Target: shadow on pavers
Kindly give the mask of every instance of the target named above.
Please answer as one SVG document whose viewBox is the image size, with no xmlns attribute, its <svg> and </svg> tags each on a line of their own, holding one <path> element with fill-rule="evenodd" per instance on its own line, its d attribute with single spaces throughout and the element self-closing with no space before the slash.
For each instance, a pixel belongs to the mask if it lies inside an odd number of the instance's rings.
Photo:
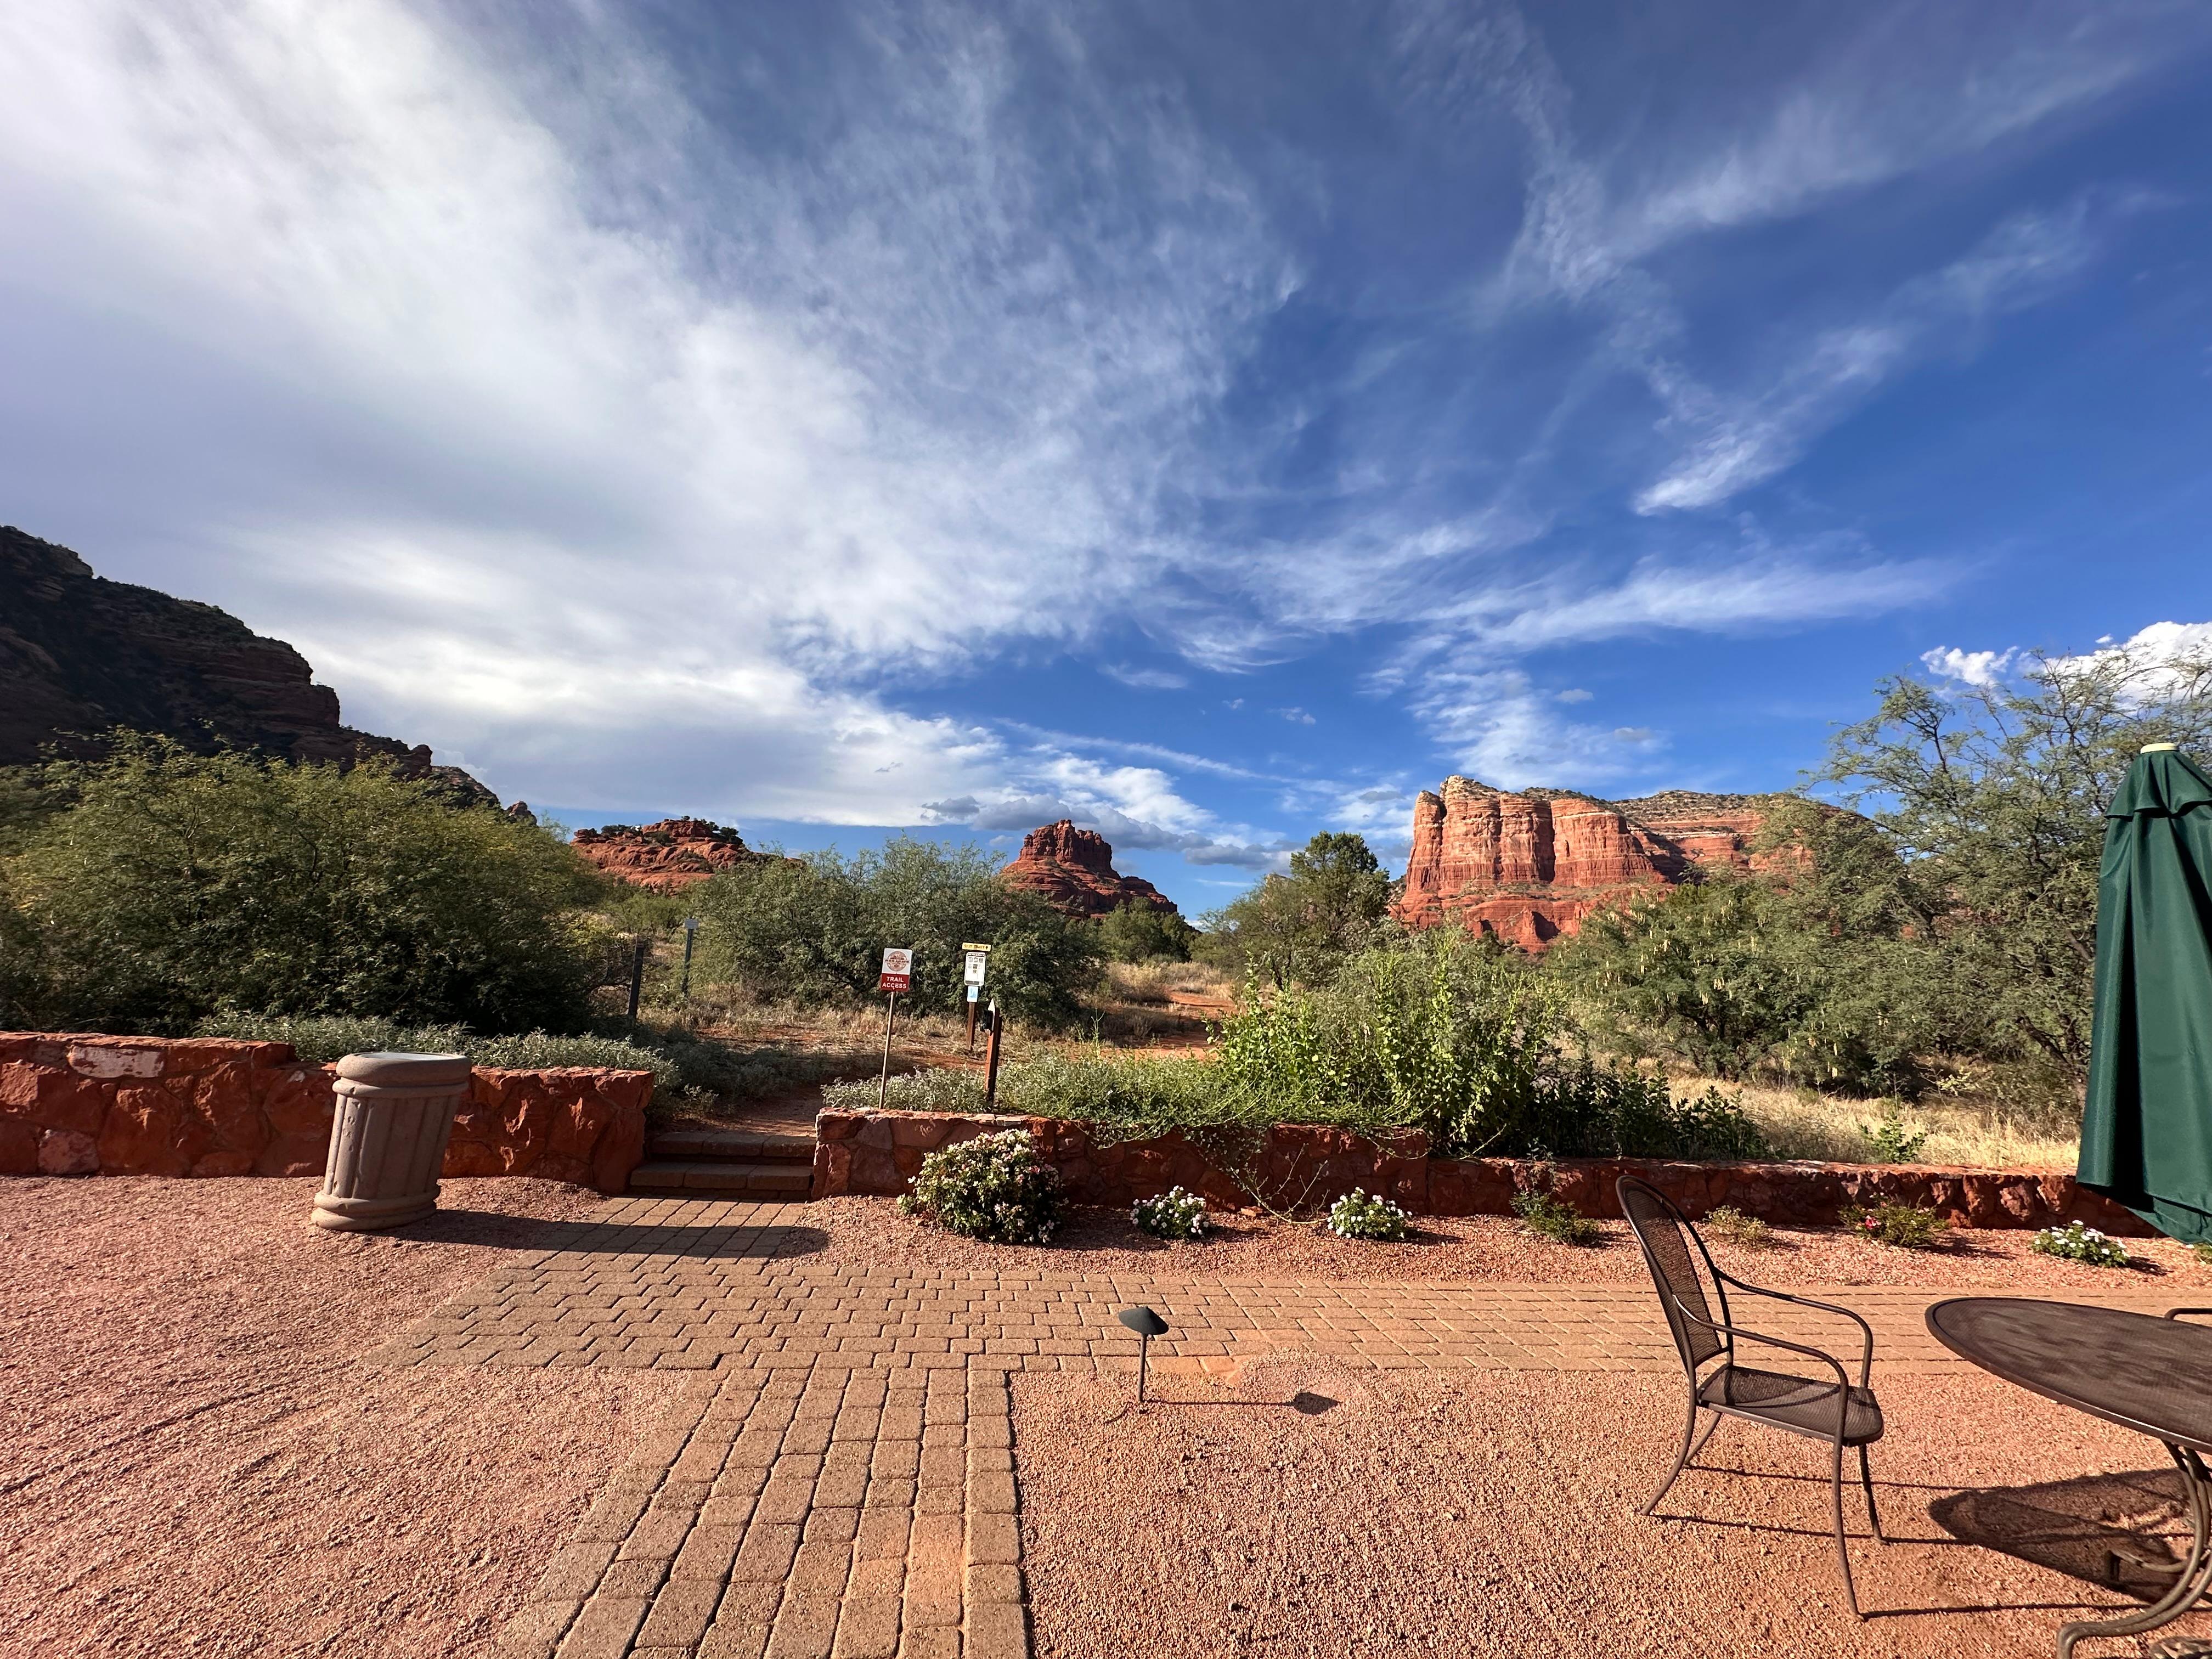
<svg viewBox="0 0 2212 1659">
<path fill-rule="evenodd" d="M 648 1255 L 659 1257 L 730 1260 L 785 1259 L 817 1253 L 828 1246 L 829 1232 L 813 1225 L 773 1225 L 732 1229 L 556 1220 L 460 1208 L 441 1209 L 422 1220 L 390 1231 L 389 1237 L 410 1240 L 472 1245 L 495 1249 L 538 1249 L 591 1255 Z"/>
</svg>

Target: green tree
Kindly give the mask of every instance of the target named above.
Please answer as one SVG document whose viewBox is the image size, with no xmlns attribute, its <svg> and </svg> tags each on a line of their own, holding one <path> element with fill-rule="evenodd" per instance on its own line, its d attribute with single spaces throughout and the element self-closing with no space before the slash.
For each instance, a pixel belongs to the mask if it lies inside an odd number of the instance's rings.
<svg viewBox="0 0 2212 1659">
<path fill-rule="evenodd" d="M 1260 973 L 1279 988 L 1295 982 L 1313 985 L 1328 981 L 1345 960 L 1373 940 L 1388 908 L 1389 878 L 1364 837 L 1355 833 L 1322 832 L 1290 856 L 1288 873 L 1269 876 L 1257 887 L 1208 918 L 1210 955 L 1233 969 Z"/>
<path fill-rule="evenodd" d="M 1188 961 L 1191 952 L 1191 941 L 1195 930 L 1177 914 L 1133 902 L 1122 904 L 1097 921 L 1100 953 L 1109 961 L 1132 964 L 1157 960 Z"/>
<path fill-rule="evenodd" d="M 878 851 L 842 856 L 833 850 L 720 872 L 692 892 L 702 922 L 695 978 L 743 984 L 760 994 L 808 1001 L 853 1001 L 876 994 L 882 950 L 890 945 L 915 951 L 911 995 L 915 1006 L 953 1012 L 964 1003 L 961 945 L 973 941 L 992 946 L 986 994 L 1017 1020 L 1056 1028 L 1073 1024 L 1084 1012 L 1079 996 L 1096 981 L 1098 933 L 1091 924 L 1064 916 L 1037 897 L 997 880 L 995 862 L 978 848 L 947 850 L 934 843 L 897 836 Z"/>
<path fill-rule="evenodd" d="M 1809 841 L 1824 921 L 1856 907 L 1883 914 L 1976 1029 L 1960 1039 L 1994 1057 L 2038 1055 L 2077 1081 L 2087 1073 L 2097 892 L 2106 808 L 2144 744 L 2171 741 L 2201 753 L 2212 733 L 2212 654 L 2197 652 L 2160 661 L 2119 648 L 2073 659 L 2033 654 L 2017 672 L 1990 676 L 1984 684 L 1936 685 L 1905 677 L 1884 682 L 1877 713 L 1840 733 L 1820 775 L 1866 811 L 1873 838 L 1850 868 L 1863 867 L 1875 844 L 1888 854 L 1879 880 L 1852 882 L 1847 866 L 1820 874 L 1820 855 L 1837 856 L 1838 836 Z"/>
<path fill-rule="evenodd" d="M 204 1016 L 224 1012 L 380 1017 L 412 1024 L 459 1022 L 489 1031 L 580 1028 L 599 960 L 582 913 L 602 881 L 550 833 L 481 808 L 457 810 L 432 787 L 397 778 L 386 764 L 293 766 L 235 751 L 198 757 L 165 738 L 119 733 L 105 760 L 50 764 L 40 777 L 47 807 L 0 866 L 14 946 L 0 975 L 19 1018 L 49 1027 L 180 1032 Z"/>
</svg>

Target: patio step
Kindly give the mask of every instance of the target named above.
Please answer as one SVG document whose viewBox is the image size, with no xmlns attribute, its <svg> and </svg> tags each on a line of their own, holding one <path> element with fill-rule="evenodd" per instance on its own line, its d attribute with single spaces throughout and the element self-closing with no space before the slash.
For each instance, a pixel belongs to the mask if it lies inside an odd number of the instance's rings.
<svg viewBox="0 0 2212 1659">
<path fill-rule="evenodd" d="M 694 1162 L 787 1163 L 811 1164 L 816 1143 L 812 1134 L 775 1129 L 716 1128 L 674 1128 L 655 1132 L 648 1138 L 647 1152 L 650 1158 Z"/>
<path fill-rule="evenodd" d="M 655 1158 L 638 1165 L 631 1173 L 629 1184 L 630 1192 L 696 1194 L 733 1194 L 804 1200 L 811 1189 L 812 1164 L 788 1159 L 740 1161 L 720 1158 Z"/>
</svg>

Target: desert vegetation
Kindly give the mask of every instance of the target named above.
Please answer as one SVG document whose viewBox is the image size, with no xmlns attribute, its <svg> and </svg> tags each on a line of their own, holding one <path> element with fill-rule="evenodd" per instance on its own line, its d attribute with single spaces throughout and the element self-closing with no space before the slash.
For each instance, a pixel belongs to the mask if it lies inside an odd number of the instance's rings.
<svg viewBox="0 0 2212 1659">
<path fill-rule="evenodd" d="M 2148 665 L 2109 653 L 2081 661 L 2035 659 L 1975 686 L 1891 680 L 1870 719 L 1839 732 L 1817 780 L 1851 811 L 1804 796 L 1767 817 L 1753 873 L 1710 873 L 1589 921 L 1542 958 L 1445 928 L 1411 933 L 1389 917 L 1387 874 L 1360 836 L 1323 833 L 1200 930 L 1149 904 L 1075 917 L 1002 880 L 984 851 L 896 838 L 877 851 L 746 861 L 677 895 L 644 891 L 599 874 L 549 830 L 397 775 L 387 764 L 292 765 L 118 733 L 101 757 L 0 773 L 0 1019 L 21 1026 L 276 1037 L 316 1060 L 370 1046 L 457 1048 L 489 1065 L 630 1064 L 655 1071 L 664 1098 L 699 1110 L 826 1083 L 832 1101 L 873 1102 L 883 1041 L 878 957 L 887 942 L 917 951 L 894 1043 L 893 1104 L 972 1109 L 983 1091 L 965 1047 L 960 946 L 991 945 L 989 994 L 1012 1021 L 1001 1108 L 1084 1121 L 1104 1134 L 1247 1136 L 1277 1121 L 1425 1133 L 1440 1151 L 1534 1157 L 1620 1154 L 2057 1165 L 2071 1161 L 2087 1043 L 2102 808 L 2144 742 L 2203 743 L 2212 729 L 2212 666 L 2189 659 Z M 647 952 L 640 1018 L 625 1009 L 638 945 Z M 680 922 L 700 923 L 687 980 Z"/>
</svg>

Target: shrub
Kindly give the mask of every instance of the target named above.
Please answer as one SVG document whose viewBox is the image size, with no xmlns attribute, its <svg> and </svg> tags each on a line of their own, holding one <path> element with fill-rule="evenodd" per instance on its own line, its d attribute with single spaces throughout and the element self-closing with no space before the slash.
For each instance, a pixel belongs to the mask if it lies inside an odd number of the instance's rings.
<svg viewBox="0 0 2212 1659">
<path fill-rule="evenodd" d="M 1097 979 L 1098 930 L 1090 922 L 1064 916 L 1038 897 L 997 881 L 995 862 L 976 847 L 954 850 L 902 837 L 848 859 L 828 850 L 798 860 L 778 859 L 719 873 L 693 890 L 695 910 L 702 920 L 694 980 L 720 980 L 817 1003 L 875 997 L 882 950 L 890 945 L 915 951 L 912 988 L 901 1006 L 956 1014 L 964 1008 L 963 943 L 990 943 L 988 994 L 1011 1018 L 1054 1030 L 1071 1026 L 1085 1012 L 1077 996 Z"/>
<path fill-rule="evenodd" d="M 1409 1228 L 1407 1212 L 1394 1202 L 1357 1188 L 1335 1201 L 1328 1213 L 1328 1228 L 1340 1237 L 1394 1243 L 1406 1238 Z"/>
<path fill-rule="evenodd" d="M 1225 1097 L 1258 1103 L 1277 1121 L 1338 1124 L 1370 1133 L 1401 1126 L 1423 1128 L 1439 1156 L 1527 1156 L 1540 1149 L 1567 1156 L 1747 1157 L 1761 1155 L 1765 1144 L 1734 1097 L 1711 1088 L 1695 1100 L 1677 1103 L 1665 1078 L 1620 1061 L 1605 1064 L 1561 1052 L 1567 1028 L 1557 988 L 1525 965 L 1480 944 L 1440 932 L 1403 949 L 1370 951 L 1351 959 L 1327 992 L 1262 991 L 1249 984 L 1244 1007 L 1222 1028 L 1217 1064 Z"/>
<path fill-rule="evenodd" d="M 1512 1201 L 1513 1210 L 1528 1232 L 1565 1244 L 1579 1247 L 1592 1247 L 1602 1242 L 1604 1231 L 1598 1223 L 1579 1214 L 1547 1191 L 1529 1191 L 1518 1194 Z"/>
<path fill-rule="evenodd" d="M 2039 1253 L 2092 1266 L 2124 1268 L 2130 1263 L 2130 1255 L 2118 1241 L 2076 1220 L 2063 1228 L 2051 1228 L 2039 1231 L 2031 1241 L 2029 1248 Z"/>
<path fill-rule="evenodd" d="M 325 1064 L 349 1054 L 379 1049 L 463 1053 L 478 1066 L 525 1069 L 585 1066 L 653 1071 L 657 1096 L 664 1101 L 678 1092 L 733 1102 L 755 1098 L 817 1082 L 843 1063 L 838 1056 L 773 1048 L 740 1050 L 678 1028 L 621 1021 L 628 1034 L 554 1035 L 541 1031 L 487 1036 L 458 1024 L 409 1025 L 391 1020 L 332 1016 L 288 1016 L 227 1014 L 197 1022 L 194 1035 L 290 1043 L 303 1060 Z"/>
<path fill-rule="evenodd" d="M 1774 1243 L 1771 1227 L 1765 1221 L 1731 1206 L 1721 1206 L 1708 1212 L 1698 1224 L 1703 1231 L 1724 1242 L 1740 1248 L 1758 1249 L 1769 1247 Z"/>
<path fill-rule="evenodd" d="M 1897 1164 L 1915 1163 L 1928 1141 L 1928 1132 L 1907 1118 L 1901 1103 L 1893 1100 L 1885 1103 L 1881 1121 L 1873 1127 L 1861 1126 L 1858 1132 L 1878 1162 Z"/>
<path fill-rule="evenodd" d="M 981 1113 L 984 1109 L 984 1079 L 979 1073 L 948 1068 L 932 1068 L 894 1075 L 880 1091 L 884 1108 L 894 1110 L 959 1114 Z M 833 1082 L 823 1086 L 822 1097 L 824 1108 L 849 1111 L 877 1109 L 879 1100 L 879 1079 L 873 1078 Z"/>
<path fill-rule="evenodd" d="M 1931 1246 L 1949 1224 L 1931 1209 L 1898 1202 L 1885 1202 L 1871 1209 L 1853 1206 L 1842 1211 L 1842 1225 L 1873 1242 L 1900 1249 L 1923 1249 Z"/>
<path fill-rule="evenodd" d="M 1162 1239 L 1186 1239 L 1200 1237 L 1206 1231 L 1204 1200 L 1177 1186 L 1164 1194 L 1137 1200 L 1133 1206 L 1132 1220 L 1141 1231 Z"/>
<path fill-rule="evenodd" d="M 1096 921 L 1100 954 L 1109 962 L 1131 964 L 1158 961 L 1185 962 L 1190 956 L 1190 942 L 1196 931 L 1176 913 L 1133 902 L 1120 906 Z"/>
<path fill-rule="evenodd" d="M 2212 1241 L 2196 1241 L 2190 1247 L 2191 1253 L 2199 1262 L 2207 1266 L 2212 1266 Z"/>
<path fill-rule="evenodd" d="M 1058 1172 L 1043 1160 L 1028 1133 L 1014 1130 L 978 1138 L 938 1150 L 925 1158 L 910 1191 L 898 1200 L 902 1213 L 921 1216 L 946 1230 L 968 1237 L 1007 1243 L 1048 1243 L 1062 1221 L 1065 1208 Z"/>
<path fill-rule="evenodd" d="M 48 1028 L 179 1033 L 217 1012 L 356 1016 L 497 1031 L 583 1030 L 599 963 L 583 914 L 606 884 L 550 832 L 482 807 L 458 808 L 433 784 L 399 778 L 387 763 L 291 765 L 234 750 L 199 757 L 168 739 L 122 733 L 105 759 L 42 768 L 42 793 L 53 807 L 19 836 L 0 870 L 17 939 L 0 955 L 0 996 L 21 1018 Z"/>
</svg>

